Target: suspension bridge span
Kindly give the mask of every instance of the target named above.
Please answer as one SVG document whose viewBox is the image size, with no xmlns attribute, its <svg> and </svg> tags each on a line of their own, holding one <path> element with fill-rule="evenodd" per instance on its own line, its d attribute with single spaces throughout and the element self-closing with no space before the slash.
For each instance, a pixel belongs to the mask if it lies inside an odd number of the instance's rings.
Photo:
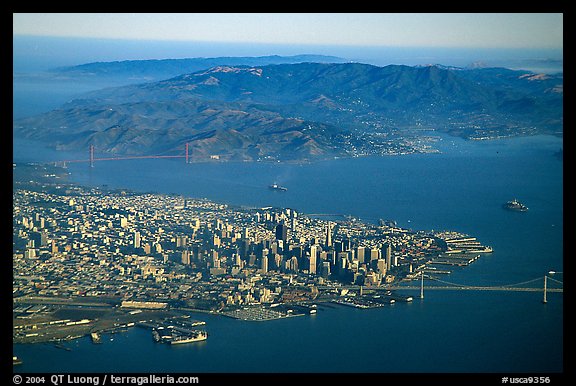
<svg viewBox="0 0 576 386">
<path fill-rule="evenodd" d="M 401 290 L 420 290 L 420 298 L 424 298 L 424 291 L 432 290 L 467 291 L 491 291 L 514 292 L 543 292 L 543 303 L 547 303 L 547 293 L 563 293 L 563 282 L 555 279 L 547 275 L 522 282 L 510 284 L 489 286 L 485 285 L 469 285 L 449 282 L 430 275 L 426 275 L 422 271 L 418 274 L 420 285 L 415 285 L 398 283 L 369 288 L 372 290 L 378 291 Z M 344 289 L 361 291 L 362 286 L 356 285 L 347 285 L 341 287 Z M 424 277 L 427 278 L 428 285 L 424 286 Z"/>
<path fill-rule="evenodd" d="M 164 154 L 152 155 L 136 155 L 128 156 L 106 157 L 95 157 L 95 149 L 94 145 L 90 145 L 89 150 L 88 158 L 84 159 L 62 160 L 57 162 L 65 166 L 69 163 L 89 163 L 89 167 L 94 167 L 95 162 L 100 161 L 116 161 L 125 160 L 148 159 L 174 159 L 181 158 L 185 159 L 185 163 L 190 163 L 190 153 L 189 144 L 186 142 L 183 154 L 169 155 Z"/>
</svg>

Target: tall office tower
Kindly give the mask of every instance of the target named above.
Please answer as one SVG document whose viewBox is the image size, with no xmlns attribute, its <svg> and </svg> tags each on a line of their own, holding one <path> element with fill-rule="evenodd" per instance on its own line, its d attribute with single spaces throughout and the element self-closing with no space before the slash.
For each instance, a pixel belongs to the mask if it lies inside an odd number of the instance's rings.
<svg viewBox="0 0 576 386">
<path fill-rule="evenodd" d="M 220 268 L 220 261 L 218 251 L 213 250 L 212 253 L 212 267 L 215 268 Z"/>
<path fill-rule="evenodd" d="M 326 230 L 326 239 L 325 244 L 327 248 L 331 248 L 332 246 L 332 229 L 331 222 L 328 222 Z"/>
<path fill-rule="evenodd" d="M 387 265 L 386 261 L 383 259 L 378 259 L 377 262 L 377 268 L 379 272 L 383 275 L 385 275 L 387 271 L 386 265 Z"/>
<path fill-rule="evenodd" d="M 340 241 L 335 241 L 334 244 L 334 249 L 336 253 L 339 253 L 344 251 L 342 242 Z"/>
<path fill-rule="evenodd" d="M 266 253 L 262 258 L 261 263 L 261 269 L 262 273 L 267 273 L 268 271 L 268 257 Z"/>
<path fill-rule="evenodd" d="M 387 270 L 390 270 L 391 266 L 391 245 L 392 244 L 388 243 L 386 249 L 386 266 Z"/>
<path fill-rule="evenodd" d="M 298 260 L 294 255 L 289 261 L 289 270 L 292 272 L 298 272 L 299 267 L 298 266 Z"/>
<path fill-rule="evenodd" d="M 330 268 L 330 262 L 326 261 L 325 260 L 322 264 L 321 276 L 325 278 L 327 278 L 329 277 L 331 273 Z"/>
<path fill-rule="evenodd" d="M 29 240 L 34 242 L 33 247 L 40 246 L 42 246 L 42 233 L 40 232 L 30 232 L 29 236 Z"/>
<path fill-rule="evenodd" d="M 48 238 L 48 234 L 46 230 L 42 230 L 44 231 L 40 232 L 40 246 L 47 246 L 48 244 L 49 239 Z"/>
<path fill-rule="evenodd" d="M 309 273 L 315 275 L 317 272 L 317 261 L 318 249 L 318 245 L 312 245 L 310 248 Z"/>
<path fill-rule="evenodd" d="M 345 252 L 340 252 L 339 254 L 338 252 L 337 263 L 337 269 L 338 275 L 343 276 L 344 276 L 348 267 L 348 254 Z"/>
<path fill-rule="evenodd" d="M 240 254 L 233 254 L 234 261 L 234 265 L 241 267 L 242 265 L 242 260 Z"/>
<path fill-rule="evenodd" d="M 141 246 L 141 242 L 140 233 L 138 231 L 134 231 L 134 240 L 133 247 L 136 248 L 140 248 Z"/>
<path fill-rule="evenodd" d="M 183 247 L 187 247 L 188 238 L 184 235 L 185 236 L 177 236 L 176 239 L 176 247 L 178 248 Z"/>
<path fill-rule="evenodd" d="M 287 226 L 283 223 L 279 223 L 276 227 L 275 232 L 276 240 L 281 240 L 285 242 L 286 242 L 287 238 Z"/>
<path fill-rule="evenodd" d="M 356 256 L 358 260 L 359 264 L 365 263 L 365 247 L 359 246 L 356 251 Z"/>
<path fill-rule="evenodd" d="M 246 239 L 241 239 L 238 246 L 238 252 L 241 258 L 245 260 L 247 260 L 248 254 L 248 252 L 250 248 L 250 240 Z"/>
<path fill-rule="evenodd" d="M 190 251 L 188 250 L 184 250 L 183 252 L 182 250 L 181 261 L 184 266 L 185 265 L 190 265 Z"/>
<path fill-rule="evenodd" d="M 370 261 L 377 260 L 380 258 L 381 254 L 381 253 L 380 249 L 375 248 L 371 248 L 373 249 L 370 249 Z"/>
<path fill-rule="evenodd" d="M 282 266 L 282 257 L 280 254 L 274 253 L 274 266 L 276 270 L 280 270 Z"/>
<path fill-rule="evenodd" d="M 350 251 L 351 249 L 351 241 L 349 239 L 345 239 L 343 240 L 342 241 L 342 251 Z"/>
<path fill-rule="evenodd" d="M 275 254 L 279 252 L 279 249 L 278 242 L 274 241 L 276 242 L 271 243 L 269 247 L 271 253 Z"/>
<path fill-rule="evenodd" d="M 33 248 L 29 248 L 25 250 L 24 257 L 27 259 L 37 259 L 36 251 L 37 250 Z"/>
</svg>

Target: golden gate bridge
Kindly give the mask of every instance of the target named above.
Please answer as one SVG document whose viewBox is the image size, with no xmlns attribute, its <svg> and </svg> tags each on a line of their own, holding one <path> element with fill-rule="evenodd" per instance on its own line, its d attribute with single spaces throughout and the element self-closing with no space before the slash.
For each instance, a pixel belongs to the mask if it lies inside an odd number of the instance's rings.
<svg viewBox="0 0 576 386">
<path fill-rule="evenodd" d="M 97 161 L 116 161 L 123 160 L 146 159 L 155 159 L 178 158 L 184 158 L 186 163 L 190 163 L 189 150 L 189 143 L 185 143 L 185 149 L 184 154 L 178 155 L 138 155 L 128 156 L 106 157 L 95 157 L 95 149 L 94 145 L 90 145 L 89 150 L 89 155 L 87 159 L 63 160 L 55 162 L 58 164 L 62 164 L 65 168 L 68 163 L 81 163 L 85 162 L 89 163 L 89 167 L 94 167 L 94 163 Z"/>
</svg>

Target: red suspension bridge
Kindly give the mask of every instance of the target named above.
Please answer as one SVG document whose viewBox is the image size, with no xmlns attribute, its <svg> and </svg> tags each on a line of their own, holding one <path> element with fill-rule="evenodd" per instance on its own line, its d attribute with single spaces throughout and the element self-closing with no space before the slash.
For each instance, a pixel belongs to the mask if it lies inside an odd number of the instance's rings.
<svg viewBox="0 0 576 386">
<path fill-rule="evenodd" d="M 184 158 L 186 163 L 190 163 L 189 152 L 189 144 L 186 142 L 184 154 L 178 155 L 142 155 L 110 157 L 100 157 L 96 158 L 94 154 L 95 149 L 94 145 L 90 145 L 89 150 L 89 155 L 88 159 L 64 160 L 56 162 L 61 164 L 65 167 L 69 163 L 89 163 L 90 167 L 94 167 L 94 163 L 97 161 L 116 161 L 123 160 L 146 159 L 154 159 L 177 158 Z"/>
</svg>

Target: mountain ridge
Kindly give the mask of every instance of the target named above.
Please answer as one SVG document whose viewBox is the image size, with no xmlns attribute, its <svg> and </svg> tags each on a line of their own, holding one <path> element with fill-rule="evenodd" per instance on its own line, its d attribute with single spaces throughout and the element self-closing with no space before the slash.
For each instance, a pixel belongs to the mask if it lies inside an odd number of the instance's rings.
<svg viewBox="0 0 576 386">
<path fill-rule="evenodd" d="M 398 149 L 418 152 L 430 150 L 407 144 L 418 136 L 413 129 L 431 129 L 473 139 L 540 133 L 562 133 L 563 77 L 558 75 L 541 76 L 530 72 L 501 69 L 454 69 L 437 66 L 417 66 L 392 65 L 381 67 L 359 63 L 307 63 L 275 64 L 260 66 L 244 66 L 221 65 L 159 81 L 94 91 L 47 114 L 15 122 L 14 130 L 25 136 L 42 135 L 58 147 L 87 146 L 86 137 L 99 143 L 104 151 L 134 153 L 174 148 L 187 138 L 194 153 L 193 159 L 198 161 L 217 153 L 222 159 L 257 160 L 309 160 L 322 158 L 397 153 Z M 116 131 L 104 131 L 114 125 L 124 129 L 122 138 Z M 38 126 L 48 134 L 38 133 Z"/>
<path fill-rule="evenodd" d="M 129 80 L 133 83 L 138 80 L 145 81 L 156 81 L 173 77 L 183 74 L 196 72 L 201 70 L 223 65 L 237 66 L 241 65 L 258 66 L 272 64 L 310 62 L 332 62 L 339 63 L 348 61 L 347 59 L 334 56 L 309 54 L 299 54 L 301 55 L 283 56 L 278 55 L 258 56 L 203 57 L 172 59 L 146 59 L 142 60 L 102 61 L 70 66 L 63 66 L 51 69 L 49 73 L 61 76 L 92 78 L 123 78 Z"/>
</svg>

